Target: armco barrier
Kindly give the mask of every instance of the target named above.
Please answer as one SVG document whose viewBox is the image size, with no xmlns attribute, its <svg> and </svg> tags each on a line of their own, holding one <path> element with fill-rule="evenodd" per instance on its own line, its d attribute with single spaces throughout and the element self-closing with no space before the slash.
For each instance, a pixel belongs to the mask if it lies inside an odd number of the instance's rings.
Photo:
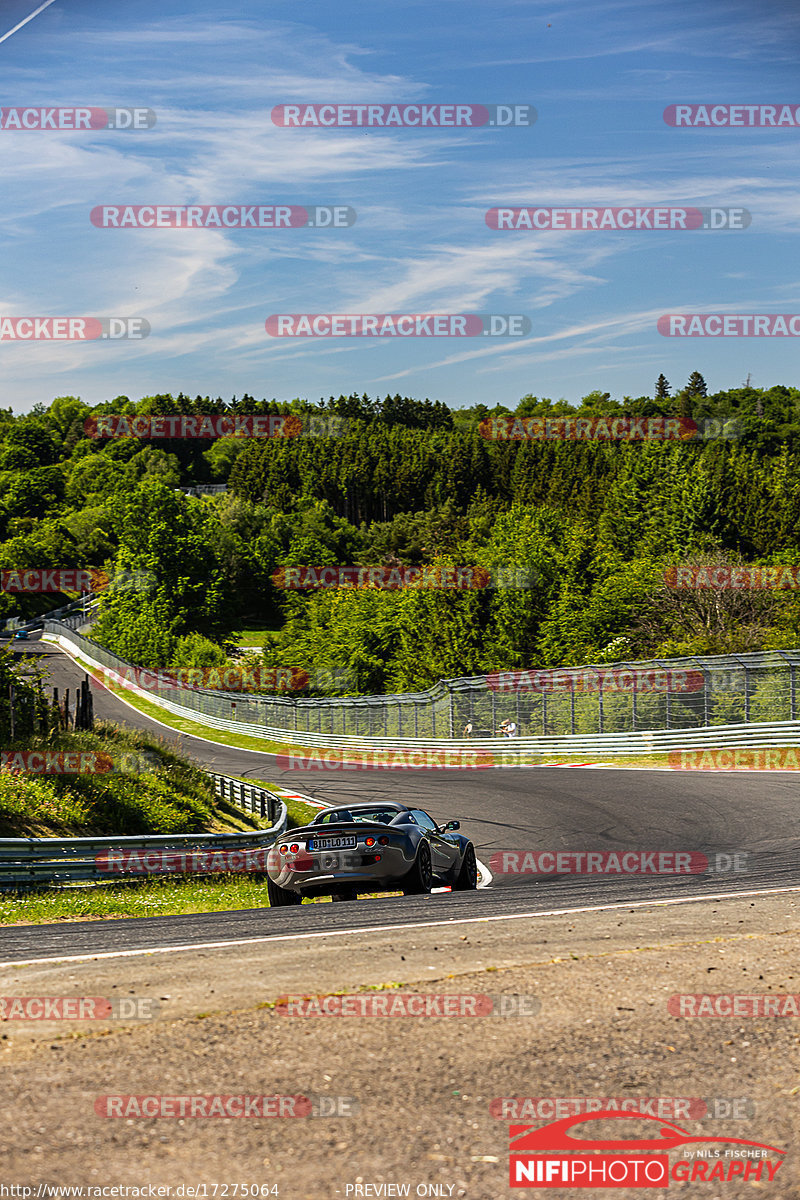
<svg viewBox="0 0 800 1200">
<path fill-rule="evenodd" d="M 287 811 L 284 803 L 269 793 L 226 776 L 213 775 L 217 794 L 232 799 L 247 811 L 263 813 L 268 804 L 276 820 L 269 829 L 227 834 L 117 836 L 66 838 L 20 838 L 0 839 L 0 891 L 60 886 L 79 883 L 96 884 L 130 878 L 143 879 L 142 873 L 102 870 L 96 856 L 111 850 L 150 852 L 226 852 L 261 848 L 271 845 L 286 829 Z M 265 794 L 270 801 L 261 801 Z"/>
<path fill-rule="evenodd" d="M 795 651 L 725 657 L 698 664 L 696 674 L 703 672 L 704 687 L 681 697 L 668 692 L 656 699 L 666 710 L 667 727 L 624 729 L 620 731 L 552 732 L 547 715 L 558 704 L 572 710 L 571 729 L 575 726 L 576 693 L 536 696 L 541 709 L 535 722 L 520 715 L 520 694 L 490 689 L 485 678 L 444 681 L 428 693 L 394 696 L 290 700 L 279 697 L 175 687 L 173 682 L 147 691 L 127 681 L 137 670 L 101 646 L 53 621 L 44 623 L 47 638 L 107 675 L 117 673 L 124 688 L 168 712 L 211 728 L 298 747 L 350 750 L 415 750 L 448 751 L 460 748 L 496 754 L 499 766 L 525 765 L 535 755 L 571 756 L 624 755 L 701 746 L 759 747 L 800 745 L 796 679 L 800 656 Z M 515 719 L 522 736 L 513 739 L 487 735 L 473 712 L 479 707 L 475 695 L 480 685 L 482 705 L 489 705 L 487 725 L 494 730 L 502 718 Z M 721 690 L 712 696 L 706 677 L 735 671 L 744 677 L 744 697 Z M 400 716 L 403 706 L 414 709 L 414 737 L 402 735 L 409 718 Z M 608 717 L 619 695 L 599 695 L 599 707 Z M 458 738 L 465 712 L 479 736 Z M 641 697 L 637 710 L 635 694 L 622 698 L 642 718 L 644 701 Z M 432 727 L 432 737 L 420 732 L 420 725 Z M 457 709 L 467 695 L 471 709 Z M 790 719 L 774 719 L 774 708 Z M 659 665 L 661 669 L 678 669 L 672 663 Z M 369 713 L 365 722 L 359 718 L 361 709 Z M 720 719 L 728 711 L 734 720 Z M 532 723 L 538 732 L 530 735 Z"/>
<path fill-rule="evenodd" d="M 229 800 L 239 808 L 265 819 L 269 819 L 271 827 L 275 827 L 281 818 L 281 810 L 284 806 L 275 794 L 266 789 L 257 787 L 234 778 L 214 773 L 210 773 L 215 786 L 215 793 L 222 798 Z"/>
</svg>

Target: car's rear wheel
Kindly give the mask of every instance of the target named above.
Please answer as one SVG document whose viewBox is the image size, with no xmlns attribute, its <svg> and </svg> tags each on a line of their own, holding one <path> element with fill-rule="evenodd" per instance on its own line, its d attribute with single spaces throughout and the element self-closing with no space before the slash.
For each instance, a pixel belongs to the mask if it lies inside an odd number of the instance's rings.
<svg viewBox="0 0 800 1200">
<path fill-rule="evenodd" d="M 405 877 L 402 888 L 404 895 L 412 895 L 427 894 L 431 892 L 433 878 L 431 852 L 427 842 L 421 841 L 418 848 L 414 865 Z"/>
<path fill-rule="evenodd" d="M 284 889 L 267 876 L 267 891 L 270 907 L 277 907 L 301 904 L 302 898 L 299 893 L 288 889 Z"/>
<path fill-rule="evenodd" d="M 474 848 L 470 843 L 465 852 L 461 867 L 453 885 L 454 890 L 476 890 L 478 882 L 478 867 Z"/>
</svg>

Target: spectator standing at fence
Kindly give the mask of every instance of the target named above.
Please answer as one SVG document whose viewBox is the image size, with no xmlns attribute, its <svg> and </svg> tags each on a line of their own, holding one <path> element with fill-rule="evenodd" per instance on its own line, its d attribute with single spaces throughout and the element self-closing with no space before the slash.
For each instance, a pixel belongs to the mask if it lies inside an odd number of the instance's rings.
<svg viewBox="0 0 800 1200">
<path fill-rule="evenodd" d="M 472 738 L 474 729 L 472 721 L 468 721 L 463 730 L 462 737 Z"/>
</svg>

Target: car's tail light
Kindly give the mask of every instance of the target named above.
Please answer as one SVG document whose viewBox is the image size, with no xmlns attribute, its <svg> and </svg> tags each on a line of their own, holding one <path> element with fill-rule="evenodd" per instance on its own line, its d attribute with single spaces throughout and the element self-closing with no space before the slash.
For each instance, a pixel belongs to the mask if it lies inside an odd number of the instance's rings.
<svg viewBox="0 0 800 1200">
<path fill-rule="evenodd" d="M 280 853 L 284 855 L 288 853 L 289 849 L 290 848 L 286 845 L 281 845 L 279 849 Z"/>
<path fill-rule="evenodd" d="M 292 843 L 289 847 L 290 853 L 299 853 L 300 848 L 298 843 Z"/>
<path fill-rule="evenodd" d="M 383 836 L 378 839 L 380 845 L 388 845 L 389 843 L 389 838 L 384 836 Z"/>
<path fill-rule="evenodd" d="M 365 846 L 370 847 L 374 846 L 376 843 L 376 838 L 369 836 L 366 837 L 364 842 Z"/>
</svg>

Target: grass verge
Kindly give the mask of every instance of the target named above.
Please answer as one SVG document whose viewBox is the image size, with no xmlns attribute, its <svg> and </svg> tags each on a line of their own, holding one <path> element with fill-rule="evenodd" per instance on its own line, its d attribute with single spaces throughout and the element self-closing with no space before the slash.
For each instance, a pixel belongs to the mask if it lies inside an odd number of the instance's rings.
<svg viewBox="0 0 800 1200">
<path fill-rule="evenodd" d="M 127 885 L 117 884 L 91 888 L 69 887 L 61 890 L 12 895 L 0 895 L 0 925 L 30 924 L 207 913 L 268 907 L 265 882 L 250 876 L 226 876 L 220 879 L 149 879 Z"/>
<path fill-rule="evenodd" d="M 0 773 L 0 837 L 49 837 L 225 832 L 263 828 L 266 824 L 215 796 L 212 781 L 203 770 L 179 757 L 164 738 L 142 731 L 97 721 L 94 731 L 68 732 L 27 740 L 24 746 L 9 748 L 46 754 L 65 753 L 84 755 L 81 773 L 22 774 L 5 767 Z"/>
</svg>

